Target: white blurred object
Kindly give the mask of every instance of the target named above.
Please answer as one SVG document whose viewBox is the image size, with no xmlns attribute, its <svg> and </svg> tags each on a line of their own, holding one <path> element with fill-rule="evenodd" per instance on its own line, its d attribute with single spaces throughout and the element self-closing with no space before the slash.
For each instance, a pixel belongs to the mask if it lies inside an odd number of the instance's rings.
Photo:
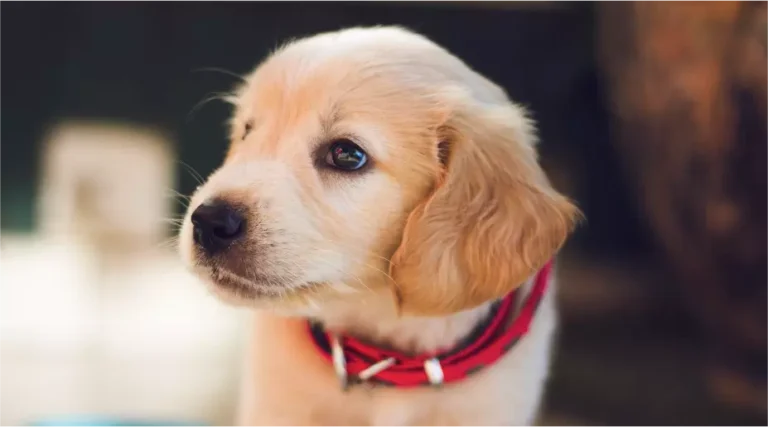
<svg viewBox="0 0 768 427">
<path fill-rule="evenodd" d="M 163 220 L 171 215 L 169 191 L 172 185 L 173 163 L 168 143 L 155 133 L 124 126 L 79 123 L 62 125 L 52 132 L 47 147 L 40 211 L 40 234 L 2 237 L 0 304 L 2 321 L 0 421 L 3 425 L 21 425 L 53 417 L 90 415 L 230 424 L 240 366 L 240 312 L 221 303 L 206 291 L 203 285 L 186 271 L 174 251 L 161 248 L 168 226 Z"/>
</svg>

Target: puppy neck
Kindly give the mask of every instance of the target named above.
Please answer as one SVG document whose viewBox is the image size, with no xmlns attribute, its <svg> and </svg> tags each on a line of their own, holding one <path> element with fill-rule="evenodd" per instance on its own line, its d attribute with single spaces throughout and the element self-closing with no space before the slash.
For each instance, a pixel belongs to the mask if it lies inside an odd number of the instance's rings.
<svg viewBox="0 0 768 427">
<path fill-rule="evenodd" d="M 433 317 L 399 316 L 394 298 L 382 293 L 372 292 L 351 303 L 334 304 L 324 309 L 314 318 L 323 323 L 325 329 L 338 334 L 352 336 L 360 340 L 406 353 L 414 354 L 444 352 L 454 348 L 474 331 L 490 314 L 493 302 L 491 301 L 471 309 L 445 316 Z M 522 294 L 526 296 L 532 285 L 532 280 L 528 280 L 521 287 Z"/>
</svg>

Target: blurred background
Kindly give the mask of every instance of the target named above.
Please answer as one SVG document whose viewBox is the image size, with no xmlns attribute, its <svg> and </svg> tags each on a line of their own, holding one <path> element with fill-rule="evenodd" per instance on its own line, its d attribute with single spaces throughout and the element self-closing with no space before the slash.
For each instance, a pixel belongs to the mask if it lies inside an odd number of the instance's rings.
<svg viewBox="0 0 768 427">
<path fill-rule="evenodd" d="M 37 423 L 73 416 L 107 416 L 159 422 L 231 424 L 238 378 L 244 312 L 220 304 L 180 267 L 172 239 L 187 196 L 223 160 L 229 106 L 214 102 L 198 105 L 213 93 L 231 90 L 238 74 L 247 73 L 279 43 L 290 38 L 357 25 L 400 24 L 427 35 L 506 88 L 513 99 L 531 108 L 540 128 L 542 162 L 557 188 L 577 200 L 589 220 L 563 250 L 560 285 L 562 326 L 541 424 L 705 425 L 766 424 L 766 8 L 765 2 L 685 3 L 476 2 L 470 3 L 131 3 L 3 2 L 1 10 L 2 93 L 1 164 L 1 424 L 10 425 Z"/>
</svg>

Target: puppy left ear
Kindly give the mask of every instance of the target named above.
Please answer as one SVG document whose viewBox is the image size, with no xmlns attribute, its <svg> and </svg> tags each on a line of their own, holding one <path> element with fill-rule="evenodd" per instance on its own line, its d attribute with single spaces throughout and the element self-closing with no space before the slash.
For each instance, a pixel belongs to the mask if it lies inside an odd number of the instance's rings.
<svg viewBox="0 0 768 427">
<path fill-rule="evenodd" d="M 503 296 L 515 289 L 547 262 L 564 243 L 580 217 L 580 212 L 569 200 L 553 189 L 538 163 L 532 126 L 521 109 L 511 104 L 490 107 L 467 102 L 462 110 L 456 111 L 440 130 L 440 147 L 435 147 L 436 161 L 444 160 L 445 167 L 434 192 L 410 213 L 400 246 L 392 257 L 390 272 L 396 283 L 402 313 L 414 315 L 442 315 L 468 309 Z"/>
</svg>

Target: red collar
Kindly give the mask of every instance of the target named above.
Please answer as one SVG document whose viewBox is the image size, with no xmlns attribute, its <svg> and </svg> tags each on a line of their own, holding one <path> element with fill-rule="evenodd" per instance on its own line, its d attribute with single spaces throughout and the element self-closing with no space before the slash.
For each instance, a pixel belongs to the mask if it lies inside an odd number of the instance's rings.
<svg viewBox="0 0 768 427">
<path fill-rule="evenodd" d="M 545 292 L 553 264 L 549 262 L 539 271 L 526 301 L 522 304 L 518 316 L 511 322 L 507 321 L 513 314 L 518 291 L 512 292 L 502 299 L 495 308 L 495 312 L 465 344 L 457 349 L 445 353 L 410 356 L 374 347 L 351 337 L 336 337 L 325 332 L 320 325 L 308 321 L 309 329 L 313 341 L 322 355 L 333 364 L 337 374 L 345 388 L 352 381 L 371 381 L 381 384 L 403 387 L 409 387 L 425 385 L 437 385 L 459 381 L 494 363 L 509 351 L 527 332 L 539 303 Z"/>
</svg>

